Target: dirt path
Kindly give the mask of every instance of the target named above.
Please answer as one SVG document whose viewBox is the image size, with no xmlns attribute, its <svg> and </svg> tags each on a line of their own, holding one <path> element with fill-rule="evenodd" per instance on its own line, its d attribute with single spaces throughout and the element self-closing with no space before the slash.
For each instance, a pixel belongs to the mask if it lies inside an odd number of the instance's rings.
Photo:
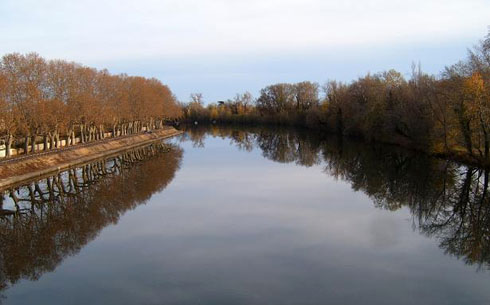
<svg viewBox="0 0 490 305">
<path fill-rule="evenodd" d="M 82 163 L 124 150 L 150 143 L 156 140 L 170 137 L 183 133 L 173 128 L 166 128 L 161 130 L 157 130 L 151 133 L 147 133 L 129 136 L 90 143 L 82 145 L 78 145 L 59 150 L 51 151 L 23 157 L 16 158 L 0 163 L 0 189 L 16 183 L 52 172 L 68 168 L 77 164 Z"/>
</svg>

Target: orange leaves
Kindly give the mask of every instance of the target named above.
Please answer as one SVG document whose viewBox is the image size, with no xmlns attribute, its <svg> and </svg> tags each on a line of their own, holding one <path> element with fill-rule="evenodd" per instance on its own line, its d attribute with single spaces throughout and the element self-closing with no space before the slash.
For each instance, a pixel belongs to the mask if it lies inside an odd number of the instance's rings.
<svg viewBox="0 0 490 305">
<path fill-rule="evenodd" d="M 480 73 L 479 72 L 475 72 L 469 78 L 464 81 L 464 90 L 467 95 L 478 103 L 480 103 L 483 98 L 484 98 L 485 92 L 485 84 L 483 79 Z"/>
<path fill-rule="evenodd" d="M 488 88 L 486 88 L 484 80 L 482 76 L 479 72 L 475 72 L 468 78 L 464 81 L 463 85 L 463 89 L 465 96 L 466 107 L 467 115 L 473 118 L 477 118 L 484 121 L 485 123 L 489 123 L 490 117 L 490 106 L 488 92 Z"/>
<path fill-rule="evenodd" d="M 0 61 L 0 118 L 3 122 L 0 126 L 0 134 L 5 134 L 5 130 L 17 130 L 19 136 L 23 136 L 27 133 L 34 134 L 40 132 L 45 134 L 51 131 L 68 132 L 74 125 L 83 124 L 90 126 L 113 126 L 117 123 L 133 121 L 145 122 L 158 118 L 170 118 L 180 116 L 180 110 L 172 93 L 169 88 L 156 79 L 149 79 L 141 77 L 130 77 L 124 74 L 118 75 L 112 75 L 106 70 L 100 71 L 74 63 L 61 60 L 46 61 L 37 54 L 33 53 L 25 55 L 15 53 L 3 56 Z M 6 116 L 13 118 L 7 121 Z"/>
</svg>

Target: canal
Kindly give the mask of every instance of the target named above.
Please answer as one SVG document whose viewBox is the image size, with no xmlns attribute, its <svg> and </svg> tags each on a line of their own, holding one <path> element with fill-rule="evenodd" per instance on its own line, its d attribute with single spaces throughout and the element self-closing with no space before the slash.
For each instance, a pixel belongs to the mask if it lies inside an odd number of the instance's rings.
<svg viewBox="0 0 490 305">
<path fill-rule="evenodd" d="M 488 172 L 390 146 L 368 144 L 348 139 L 320 137 L 311 132 L 289 129 L 200 127 L 187 130 L 186 134 L 167 140 L 167 144 L 104 160 L 36 181 L 5 192 L 0 220 L 0 291 L 2 304 L 339 304 L 488 304 L 490 300 L 490 203 L 488 192 Z"/>
</svg>

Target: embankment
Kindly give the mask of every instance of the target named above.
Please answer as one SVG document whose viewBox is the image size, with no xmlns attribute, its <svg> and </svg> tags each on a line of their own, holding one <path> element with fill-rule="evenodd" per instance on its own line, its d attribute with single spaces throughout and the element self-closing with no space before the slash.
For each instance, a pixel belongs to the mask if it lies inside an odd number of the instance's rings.
<svg viewBox="0 0 490 305">
<path fill-rule="evenodd" d="M 73 166 L 129 149 L 174 136 L 183 132 L 170 127 L 149 133 L 139 134 L 120 138 L 116 138 L 102 142 L 95 142 L 92 144 L 80 147 L 74 146 L 69 149 L 51 152 L 47 154 L 33 155 L 25 159 L 11 160 L 8 162 L 0 163 L 0 189 L 4 189 L 20 182 L 72 167 Z"/>
</svg>

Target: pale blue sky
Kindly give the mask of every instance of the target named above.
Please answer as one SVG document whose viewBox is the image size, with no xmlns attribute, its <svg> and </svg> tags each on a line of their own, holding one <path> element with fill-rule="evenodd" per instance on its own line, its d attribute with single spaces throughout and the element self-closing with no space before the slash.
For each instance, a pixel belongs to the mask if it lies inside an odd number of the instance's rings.
<svg viewBox="0 0 490 305">
<path fill-rule="evenodd" d="M 230 98 L 237 92 L 250 91 L 256 96 L 260 88 L 272 83 L 308 80 L 323 83 L 329 79 L 349 81 L 367 73 L 394 68 L 408 75 L 412 61 L 420 61 L 424 70 L 436 74 L 444 67 L 464 57 L 467 49 L 484 37 L 490 24 L 490 0 L 404 0 L 337 1 L 323 0 L 252 0 L 244 1 L 222 0 L 142 0 L 138 1 L 116 0 L 101 1 L 35 0 L 1 0 L 0 5 L 0 54 L 34 51 L 47 58 L 61 58 L 100 68 L 108 68 L 111 72 L 156 77 L 169 84 L 180 100 L 187 100 L 191 92 L 202 92 L 207 102 Z"/>
</svg>

